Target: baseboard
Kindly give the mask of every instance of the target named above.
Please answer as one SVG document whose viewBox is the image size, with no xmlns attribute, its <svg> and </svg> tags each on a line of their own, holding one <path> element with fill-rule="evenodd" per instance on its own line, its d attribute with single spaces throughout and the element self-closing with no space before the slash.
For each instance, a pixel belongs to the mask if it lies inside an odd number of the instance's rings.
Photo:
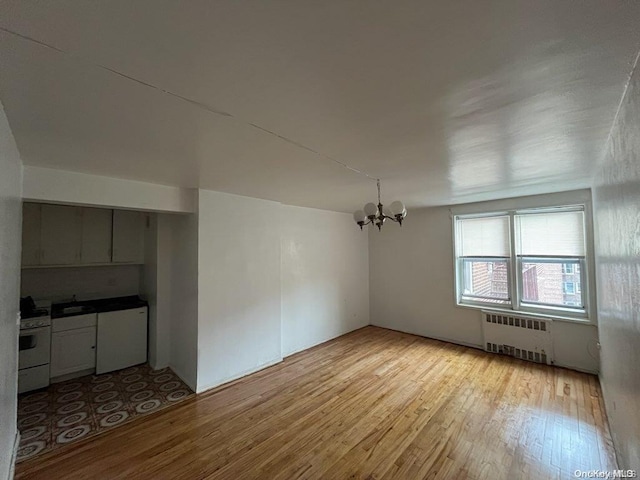
<svg viewBox="0 0 640 480">
<path fill-rule="evenodd" d="M 19 430 L 16 430 L 16 434 L 14 438 L 14 444 L 11 457 L 9 470 L 9 474 L 6 480 L 13 480 L 15 472 L 15 467 L 17 459 L 17 455 L 20 442 L 20 434 Z"/>
<path fill-rule="evenodd" d="M 429 335 L 429 336 L 423 334 L 417 333 L 401 330 L 391 328 L 377 325 L 369 325 L 371 326 L 397 332 L 404 333 L 421 337 L 445 342 L 467 347 L 484 351 L 483 345 L 468 343 L 448 338 Z"/>
<path fill-rule="evenodd" d="M 369 324 L 364 324 L 342 332 L 328 338 L 316 341 L 312 344 L 303 346 L 299 348 L 297 346 L 293 351 L 287 352 L 282 352 L 283 359 L 304 351 L 308 350 L 322 344 L 338 338 L 343 336 L 371 325 Z"/>
<path fill-rule="evenodd" d="M 612 428 L 611 422 L 609 420 L 609 412 L 613 410 L 609 408 L 609 401 L 607 400 L 609 397 L 606 390 L 605 383 L 603 382 L 600 374 L 598 374 L 598 378 L 602 393 L 603 397 L 604 407 L 607 423 L 612 441 L 616 458 L 617 467 L 620 468 L 621 463 L 620 458 L 620 450 L 617 438 Z"/>
<path fill-rule="evenodd" d="M 442 337 L 432 336 L 427 336 L 422 334 L 389 328 L 376 325 L 370 325 L 372 326 L 398 332 L 405 333 L 422 337 L 441 341 L 471 348 L 479 349 L 480 350 L 485 351 L 483 345 L 472 344 L 452 339 Z M 564 368 L 584 373 L 595 375 L 599 375 L 599 371 L 587 369 L 580 367 L 565 364 L 557 363 L 557 362 L 552 365 L 553 366 Z"/>
<path fill-rule="evenodd" d="M 195 389 L 196 393 L 200 394 L 234 381 L 246 376 L 254 373 L 282 362 L 284 358 L 279 358 L 260 365 L 259 366 L 242 372 L 238 374 L 213 384 L 205 386 L 200 389 L 196 390 Z"/>
<path fill-rule="evenodd" d="M 554 361 L 553 366 L 564 368 L 584 373 L 595 375 L 597 376 L 599 373 L 598 371 L 594 370 L 587 369 L 570 365 L 563 364 L 555 362 Z"/>
<path fill-rule="evenodd" d="M 168 365 L 168 366 L 173 372 L 175 374 L 194 392 L 196 392 L 196 386 L 191 384 L 193 383 L 185 377 L 187 377 L 187 376 L 183 374 L 184 373 L 180 371 L 172 365 Z"/>
</svg>

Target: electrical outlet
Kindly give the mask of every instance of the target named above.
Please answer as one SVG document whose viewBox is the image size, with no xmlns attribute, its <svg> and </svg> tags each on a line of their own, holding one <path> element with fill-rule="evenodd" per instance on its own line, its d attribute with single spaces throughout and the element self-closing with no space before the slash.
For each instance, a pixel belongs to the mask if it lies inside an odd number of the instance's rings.
<svg viewBox="0 0 640 480">
<path fill-rule="evenodd" d="M 111 287 L 116 286 L 117 282 L 115 278 L 109 278 L 107 282 L 107 285 Z"/>
</svg>

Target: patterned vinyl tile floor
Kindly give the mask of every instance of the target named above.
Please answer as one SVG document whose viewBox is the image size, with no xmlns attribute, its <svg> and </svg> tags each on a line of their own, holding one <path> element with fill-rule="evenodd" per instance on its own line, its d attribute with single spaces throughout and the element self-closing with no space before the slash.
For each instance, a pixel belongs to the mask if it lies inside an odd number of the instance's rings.
<svg viewBox="0 0 640 480">
<path fill-rule="evenodd" d="M 18 425 L 21 435 L 17 461 L 23 461 L 65 445 L 97 434 L 122 424 L 138 416 L 154 412 L 195 395 L 169 368 L 154 371 L 147 364 L 110 373 L 99 375 L 91 375 L 51 385 L 46 389 L 21 395 L 18 401 Z"/>
</svg>

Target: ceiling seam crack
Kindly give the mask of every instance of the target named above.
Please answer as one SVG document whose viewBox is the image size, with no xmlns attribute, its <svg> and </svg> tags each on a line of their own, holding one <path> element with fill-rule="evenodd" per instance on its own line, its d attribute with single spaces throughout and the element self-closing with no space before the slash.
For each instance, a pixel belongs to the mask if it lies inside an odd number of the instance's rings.
<svg viewBox="0 0 640 480">
<path fill-rule="evenodd" d="M 237 120 L 247 125 L 260 130 L 279 139 L 339 165 L 346 169 L 372 180 L 379 181 L 379 178 L 373 176 L 346 163 L 327 155 L 317 151 L 305 145 L 251 122 L 242 119 L 230 113 L 216 109 L 196 100 L 191 99 L 164 89 L 121 72 L 105 65 L 93 62 L 81 56 L 61 49 L 31 37 L 0 26 L 0 31 L 13 35 L 23 40 L 34 43 L 80 61 L 85 64 L 102 69 L 111 73 L 139 84 L 145 87 L 154 89 L 160 92 L 191 104 L 196 107 L 217 115 Z"/>
<path fill-rule="evenodd" d="M 614 130 L 617 124 L 618 119 L 633 78 L 633 76 L 637 68 L 640 61 L 640 48 L 636 55 L 622 92 L 618 106 L 616 110 L 610 130 L 605 143 L 605 148 L 608 148 L 611 142 Z"/>
</svg>

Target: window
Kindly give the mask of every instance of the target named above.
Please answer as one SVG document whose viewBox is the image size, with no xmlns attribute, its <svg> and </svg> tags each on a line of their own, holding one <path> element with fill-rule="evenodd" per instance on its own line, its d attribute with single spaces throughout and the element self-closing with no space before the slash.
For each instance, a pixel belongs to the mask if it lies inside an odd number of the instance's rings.
<svg viewBox="0 0 640 480">
<path fill-rule="evenodd" d="M 586 317 L 586 303 L 582 295 L 582 287 L 586 281 L 586 254 L 584 206 L 545 209 L 517 210 L 479 216 L 455 216 L 456 285 L 458 303 L 485 308 L 492 306 L 532 312 L 546 312 L 559 309 L 564 315 Z"/>
<path fill-rule="evenodd" d="M 509 216 L 492 216 L 490 217 L 469 218 L 459 221 L 459 241 L 461 284 L 461 294 L 465 300 L 501 304 L 509 304 L 511 300 L 508 284 L 509 280 Z"/>
</svg>

